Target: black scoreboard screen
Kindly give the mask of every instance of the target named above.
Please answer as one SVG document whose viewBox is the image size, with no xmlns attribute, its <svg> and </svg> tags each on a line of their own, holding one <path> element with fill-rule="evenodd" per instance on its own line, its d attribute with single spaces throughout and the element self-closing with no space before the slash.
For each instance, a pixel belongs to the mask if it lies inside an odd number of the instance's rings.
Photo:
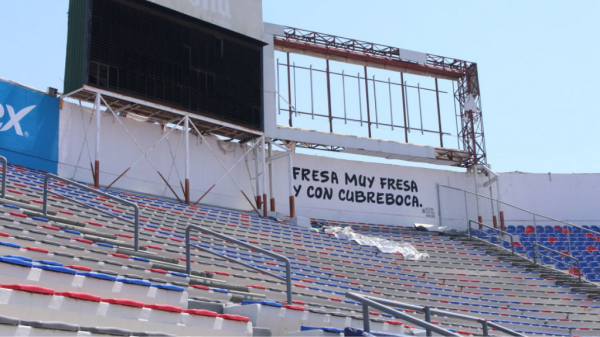
<svg viewBox="0 0 600 337">
<path fill-rule="evenodd" d="M 86 85 L 168 106 L 258 130 L 262 130 L 262 82 L 263 78 L 262 55 L 263 42 L 225 29 L 144 0 L 71 0 L 69 14 L 69 26 L 65 83 L 65 92 L 69 93 Z"/>
</svg>

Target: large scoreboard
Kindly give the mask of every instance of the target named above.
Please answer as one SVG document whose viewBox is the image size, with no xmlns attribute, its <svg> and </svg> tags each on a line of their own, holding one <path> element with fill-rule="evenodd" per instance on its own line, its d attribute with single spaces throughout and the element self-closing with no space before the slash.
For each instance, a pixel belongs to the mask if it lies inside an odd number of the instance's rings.
<svg viewBox="0 0 600 337">
<path fill-rule="evenodd" d="M 262 48 L 265 44 L 257 38 L 262 33 L 254 27 L 231 24 L 228 28 L 217 24 L 230 22 L 240 11 L 234 7 L 239 1 L 219 0 L 178 0 L 172 5 L 166 0 L 71 0 L 69 11 L 69 25 L 65 82 L 65 93 L 72 92 L 86 85 L 168 106 L 258 130 L 263 130 L 263 89 Z M 181 13 L 187 8 L 196 10 L 190 13 Z M 209 21 L 201 20 L 203 14 Z M 249 0 L 246 5 L 257 1 Z M 253 23 L 255 18 L 247 17 Z"/>
</svg>

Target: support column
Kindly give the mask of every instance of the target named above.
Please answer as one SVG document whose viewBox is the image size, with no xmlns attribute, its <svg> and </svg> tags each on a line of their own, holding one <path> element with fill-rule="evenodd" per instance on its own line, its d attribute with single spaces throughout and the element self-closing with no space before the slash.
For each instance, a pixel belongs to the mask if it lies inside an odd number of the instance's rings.
<svg viewBox="0 0 600 337">
<path fill-rule="evenodd" d="M 189 141 L 189 135 L 190 131 L 189 124 L 189 116 L 185 116 L 185 124 L 184 128 L 185 136 L 185 184 L 184 191 L 185 203 L 189 205 L 190 203 L 190 193 L 189 174 L 190 164 Z"/>
<path fill-rule="evenodd" d="M 369 98 L 369 91 L 367 73 L 367 66 L 364 66 L 365 78 L 365 92 L 366 102 L 367 114 L 368 134 L 369 138 L 371 138 L 372 137 L 371 128 L 370 111 Z M 361 124 L 362 122 L 362 116 L 361 118 Z"/>
<path fill-rule="evenodd" d="M 100 181 L 100 124 L 101 126 L 100 112 L 101 94 L 96 92 L 95 103 L 96 125 L 96 150 L 95 154 L 94 177 L 94 186 L 99 189 Z"/>
<path fill-rule="evenodd" d="M 273 161 L 269 161 L 268 163 L 269 173 L 269 186 L 271 198 L 270 201 L 270 208 L 272 212 L 276 211 L 274 194 L 273 189 Z M 268 146 L 268 156 L 272 158 L 272 143 L 273 142 L 269 141 Z"/>
<path fill-rule="evenodd" d="M 489 188 L 490 196 L 490 201 L 492 216 L 496 215 L 495 214 L 494 203 L 493 196 L 492 187 L 490 184 Z"/>
<path fill-rule="evenodd" d="M 263 194 L 263 198 L 262 202 L 263 210 L 263 216 L 266 217 L 268 216 L 267 198 L 267 194 L 266 192 L 267 188 L 266 181 L 266 157 L 265 140 L 265 136 L 263 136 L 261 142 L 262 160 L 261 165 L 262 163 L 262 172 Z"/>
<path fill-rule="evenodd" d="M 439 79 L 435 78 L 435 82 L 436 100 L 437 105 L 438 121 L 439 132 L 440 142 L 440 147 L 444 148 L 443 141 L 443 137 L 442 126 L 441 117 L 440 106 L 439 95 L 438 84 L 438 80 Z"/>
<path fill-rule="evenodd" d="M 326 59 L 326 67 L 327 87 L 328 107 L 329 125 L 330 133 L 333 133 L 333 129 L 332 122 L 333 121 L 332 114 L 331 92 L 330 80 L 330 76 L 329 59 Z"/>
<path fill-rule="evenodd" d="M 259 153 L 258 146 L 255 146 L 254 150 L 255 168 L 255 174 L 256 190 L 256 194 L 255 198 L 257 209 L 261 209 L 262 199 L 261 193 L 260 192 L 259 171 Z M 257 140 L 258 142 L 261 140 Z"/>
<path fill-rule="evenodd" d="M 477 211 L 477 215 L 479 216 L 481 215 L 480 210 L 479 200 L 478 185 L 477 174 L 478 176 L 478 169 L 476 164 L 472 166 L 474 176 L 475 194 Z"/>
<path fill-rule="evenodd" d="M 293 184 L 293 162 L 292 157 L 293 153 L 290 149 L 289 156 L 289 166 L 288 170 L 289 184 L 289 200 L 290 214 L 290 218 L 294 218 L 296 217 L 295 210 L 295 196 Z"/>
<path fill-rule="evenodd" d="M 293 118 L 292 111 L 293 110 L 292 103 L 291 80 L 290 58 L 290 53 L 288 51 L 287 56 L 287 67 L 288 87 L 288 96 L 289 116 L 289 126 L 292 127 L 293 125 L 292 116 Z"/>
<path fill-rule="evenodd" d="M 472 143 L 472 153 L 473 165 L 477 165 L 478 160 L 477 155 L 477 145 L 475 133 L 475 127 L 474 123 L 473 110 L 467 111 L 470 127 L 470 135 Z"/>
<path fill-rule="evenodd" d="M 406 97 L 405 84 L 403 78 L 403 74 L 401 71 L 400 75 L 401 83 L 402 96 L 403 112 L 404 127 L 405 139 L 405 143 L 408 143 L 408 125 L 407 114 Z"/>
<path fill-rule="evenodd" d="M 505 231 L 506 229 L 505 227 L 504 212 L 502 211 L 499 212 L 500 218 L 500 226 L 502 231 Z"/>
</svg>

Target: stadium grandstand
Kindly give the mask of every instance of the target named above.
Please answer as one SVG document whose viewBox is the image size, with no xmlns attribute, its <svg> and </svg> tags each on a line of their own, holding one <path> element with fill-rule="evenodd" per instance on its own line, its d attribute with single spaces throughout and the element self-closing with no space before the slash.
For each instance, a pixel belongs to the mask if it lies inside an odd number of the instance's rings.
<svg viewBox="0 0 600 337">
<path fill-rule="evenodd" d="M 598 194 L 598 175 L 495 173 L 487 162 L 478 63 L 265 22 L 262 17 L 262 1 L 70 0 L 64 88 L 41 90 L 0 78 L 0 336 L 600 336 L 600 216 L 592 205 L 577 219 L 569 205 L 559 208 L 562 199 L 574 198 L 589 206 Z M 399 164 L 393 160 L 428 164 L 427 168 Z"/>
</svg>

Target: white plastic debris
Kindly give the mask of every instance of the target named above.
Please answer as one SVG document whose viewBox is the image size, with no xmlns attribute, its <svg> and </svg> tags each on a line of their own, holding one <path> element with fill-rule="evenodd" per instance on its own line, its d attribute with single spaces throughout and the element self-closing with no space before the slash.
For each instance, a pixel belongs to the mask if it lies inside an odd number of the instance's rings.
<svg viewBox="0 0 600 337">
<path fill-rule="evenodd" d="M 376 247 L 380 252 L 387 253 L 399 253 L 404 256 L 405 260 L 424 261 L 428 259 L 429 255 L 426 253 L 419 253 L 417 249 L 409 243 L 399 243 L 383 238 L 372 236 L 363 235 L 355 232 L 351 227 L 330 226 L 326 226 L 322 228 L 327 234 L 335 236 L 336 238 L 350 240 L 357 242 L 359 245 Z"/>
</svg>

